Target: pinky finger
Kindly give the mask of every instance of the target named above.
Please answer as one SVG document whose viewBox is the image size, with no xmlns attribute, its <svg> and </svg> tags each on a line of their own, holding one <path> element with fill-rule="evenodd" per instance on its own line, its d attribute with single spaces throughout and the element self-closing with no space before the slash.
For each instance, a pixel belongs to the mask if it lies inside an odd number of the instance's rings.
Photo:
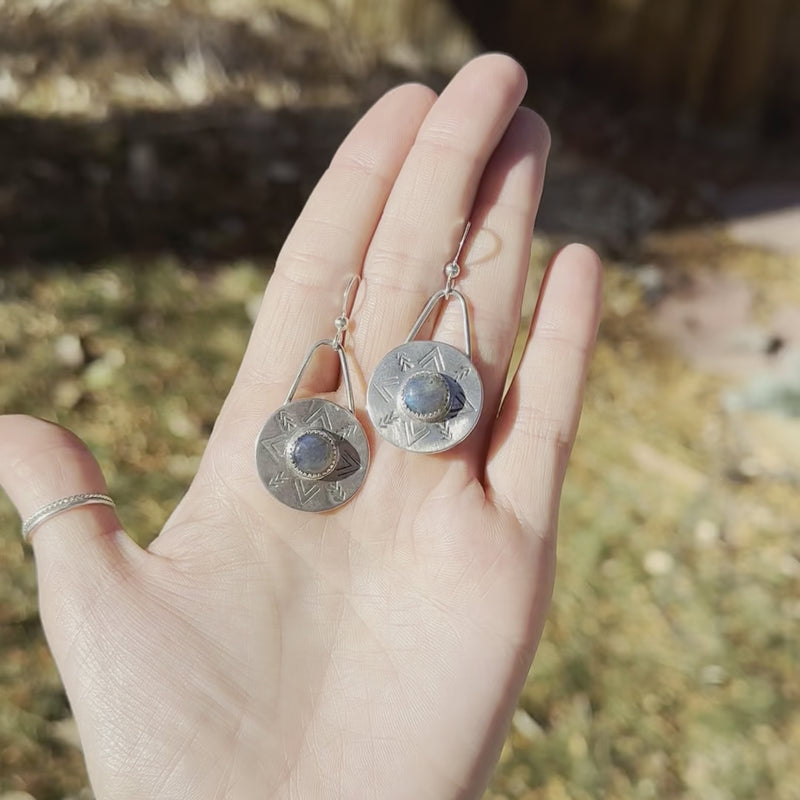
<svg viewBox="0 0 800 800">
<path fill-rule="evenodd" d="M 36 558 L 41 613 L 51 645 L 57 654 L 69 646 L 74 630 L 85 623 L 77 612 L 108 585 L 123 580 L 140 550 L 124 532 L 114 510 L 106 505 L 91 504 L 72 508 L 46 518 L 30 535 Z M 16 507 L 22 519 L 31 519 L 57 501 L 83 494 L 104 494 L 108 491 L 99 465 L 84 444 L 73 434 L 57 425 L 32 417 L 20 415 L 0 416 L 0 484 Z"/>
<path fill-rule="evenodd" d="M 504 402 L 493 433 L 486 473 L 487 494 L 493 502 L 513 512 L 528 531 L 541 538 L 548 538 L 554 533 L 561 487 L 580 416 L 584 384 L 596 337 L 600 311 L 602 274 L 600 261 L 594 251 L 582 245 L 570 245 L 556 254 L 545 275 L 528 339 L 519 368 Z"/>
</svg>

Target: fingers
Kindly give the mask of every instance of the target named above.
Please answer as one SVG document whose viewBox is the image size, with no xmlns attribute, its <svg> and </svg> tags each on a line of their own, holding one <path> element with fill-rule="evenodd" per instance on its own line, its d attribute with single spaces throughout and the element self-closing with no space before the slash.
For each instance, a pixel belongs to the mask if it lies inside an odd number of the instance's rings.
<svg viewBox="0 0 800 800">
<path fill-rule="evenodd" d="M 474 60 L 463 68 L 435 102 L 433 92 L 418 86 L 405 86 L 381 99 L 350 134 L 315 190 L 282 251 L 271 280 L 241 368 L 212 436 L 196 486 L 205 497 L 210 482 L 261 508 L 258 481 L 252 466 L 252 443 L 259 426 L 282 402 L 308 347 L 317 339 L 331 337 L 347 276 L 363 268 L 354 314 L 355 326 L 349 337 L 357 396 L 365 388 L 358 375 L 368 376 L 383 355 L 405 339 L 427 297 L 443 285 L 442 266 L 452 255 L 478 195 L 478 214 L 486 222 L 493 202 L 519 206 L 516 223 L 501 223 L 502 210 L 490 220 L 500 231 L 506 253 L 492 257 L 498 266 L 507 253 L 512 275 L 508 288 L 492 299 L 513 304 L 528 260 L 521 254 L 528 242 L 547 136 L 537 118 L 521 113 L 479 191 L 485 170 L 516 113 L 527 86 L 524 71 L 513 59 L 489 54 Z M 321 350 L 304 376 L 301 395 L 334 389 L 337 373 L 335 354 Z M 499 374 L 509 357 L 518 310 L 511 310 L 504 331 L 479 356 Z M 176 524 L 184 518 L 180 507 L 169 523 Z M 490 285 L 495 279 L 487 274 L 481 285 Z M 495 272 L 491 263 L 484 272 Z"/>
<path fill-rule="evenodd" d="M 221 411 L 195 482 L 168 522 L 167 528 L 179 527 L 207 500 L 215 510 L 220 505 L 210 488 L 234 494 L 256 504 L 260 512 L 271 505 L 254 469 L 252 453 L 256 434 L 269 415 L 282 404 L 309 348 L 318 340 L 333 338 L 335 319 L 340 313 L 348 275 L 360 274 L 365 255 L 391 189 L 422 121 L 436 97 L 428 87 L 407 84 L 388 93 L 368 111 L 345 139 L 306 204 L 283 247 L 270 280 L 239 372 Z M 334 390 L 338 382 L 338 358 L 330 348 L 319 348 L 303 374 L 298 396 Z M 359 311 L 358 294 L 353 307 Z"/>
<path fill-rule="evenodd" d="M 516 111 L 527 85 L 524 71 L 514 60 L 494 53 L 473 60 L 456 75 L 427 115 L 395 184 L 370 247 L 364 267 L 364 295 L 356 351 L 362 365 L 370 371 L 387 351 L 404 341 L 428 296 L 443 285 L 442 266 L 452 257 L 471 210 L 483 171 Z"/>
<path fill-rule="evenodd" d="M 97 462 L 82 442 L 70 432 L 54 424 L 23 415 L 0 416 L 0 484 L 14 504 L 23 520 L 54 501 L 81 493 L 107 493 L 106 485 Z M 107 575 L 120 573 L 126 561 L 139 549 L 126 535 L 113 508 L 100 505 L 88 505 L 70 509 L 48 519 L 33 531 L 30 538 L 35 551 L 41 594 L 59 595 L 62 603 L 67 603 L 69 586 L 99 584 Z"/>
<path fill-rule="evenodd" d="M 241 422 L 243 412 L 260 418 L 281 404 L 308 348 L 317 340 L 332 337 L 348 276 L 359 273 L 370 241 L 389 194 L 421 122 L 436 96 L 429 88 L 408 84 L 388 93 L 372 107 L 345 139 L 308 201 L 282 249 L 266 291 L 243 362 L 217 427 Z M 304 374 L 303 387 L 312 392 L 334 389 L 338 364 L 335 354 L 322 349 Z"/>
<path fill-rule="evenodd" d="M 545 276 L 527 344 L 519 368 L 504 403 L 493 433 L 486 473 L 486 491 L 490 500 L 513 511 L 526 528 L 542 538 L 549 536 L 554 528 L 562 481 L 579 420 L 584 382 L 596 336 L 600 307 L 601 265 L 595 253 L 583 245 L 571 245 L 556 255 Z"/>
<path fill-rule="evenodd" d="M 480 185 L 472 212 L 472 225 L 469 242 L 462 262 L 463 272 L 456 285 L 466 298 L 471 314 L 473 357 L 484 384 L 484 409 L 478 428 L 470 438 L 470 452 L 482 463 L 505 383 L 510 358 L 518 331 L 522 300 L 529 267 L 533 226 L 541 195 L 550 138 L 546 124 L 534 111 L 521 107 L 515 114 L 504 136 L 488 164 Z M 460 305 L 450 302 L 434 331 L 434 338 L 464 349 Z"/>
<path fill-rule="evenodd" d="M 259 515 L 276 505 L 261 485 L 252 461 L 256 434 L 269 415 L 282 404 L 309 348 L 317 341 L 334 336 L 334 320 L 340 313 L 348 276 L 360 273 L 368 248 L 390 192 L 424 118 L 436 98 L 434 91 L 419 85 L 405 85 L 386 94 L 366 114 L 345 139 L 306 204 L 283 247 L 270 280 L 238 375 L 221 411 L 195 481 L 164 529 L 176 530 L 199 515 L 216 515 L 233 497 L 255 507 Z M 338 382 L 338 358 L 330 348 L 320 348 L 303 374 L 298 397 L 335 389 Z M 361 319 L 358 293 L 354 301 L 356 331 Z"/>
</svg>

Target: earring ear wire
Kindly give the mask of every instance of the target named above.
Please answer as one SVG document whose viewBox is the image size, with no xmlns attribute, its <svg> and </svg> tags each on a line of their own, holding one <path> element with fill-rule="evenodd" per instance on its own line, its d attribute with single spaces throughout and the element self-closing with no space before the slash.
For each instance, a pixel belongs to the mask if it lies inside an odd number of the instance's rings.
<svg viewBox="0 0 800 800">
<path fill-rule="evenodd" d="M 467 222 L 455 255 L 444 267 L 445 285 L 431 296 L 417 318 L 405 342 L 388 353 L 378 364 L 370 380 L 367 392 L 367 408 L 370 418 L 378 433 L 393 445 L 412 452 L 429 453 L 443 452 L 457 445 L 472 432 L 481 414 L 483 403 L 483 388 L 480 376 L 472 361 L 471 331 L 467 301 L 454 284 L 461 272 L 459 260 L 472 224 Z M 416 336 L 436 306 L 456 298 L 462 312 L 464 339 L 464 352 L 439 340 L 418 341 Z"/>
<path fill-rule="evenodd" d="M 266 489 L 283 504 L 298 510 L 320 512 L 334 509 L 351 499 L 362 485 L 369 463 L 369 450 L 366 434 L 355 416 L 354 400 L 348 363 L 343 345 L 345 333 L 350 325 L 350 294 L 360 277 L 355 275 L 350 278 L 344 293 L 342 312 L 334 321 L 335 333 L 332 338 L 319 340 L 310 347 L 289 389 L 283 405 L 267 419 L 257 438 L 255 459 L 257 471 Z M 346 409 L 328 400 L 316 397 L 293 400 L 304 373 L 317 349 L 330 346 L 338 356 L 348 404 Z"/>
</svg>

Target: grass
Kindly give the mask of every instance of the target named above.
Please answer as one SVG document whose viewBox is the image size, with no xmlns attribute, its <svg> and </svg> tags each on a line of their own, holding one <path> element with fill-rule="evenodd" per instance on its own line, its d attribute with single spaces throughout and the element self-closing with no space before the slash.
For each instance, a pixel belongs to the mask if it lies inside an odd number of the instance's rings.
<svg viewBox="0 0 800 800">
<path fill-rule="evenodd" d="M 606 309 L 580 433 L 563 498 L 558 581 L 550 620 L 488 798 L 554 799 L 559 798 L 794 798 L 800 776 L 794 754 L 800 741 L 797 621 L 799 617 L 795 487 L 773 479 L 742 481 L 728 462 L 719 399 L 724 381 L 690 369 L 650 332 L 650 315 L 632 271 L 617 263 L 608 270 Z M 146 267 L 121 262 L 95 270 L 7 271 L 1 305 L 5 356 L 0 364 L 0 408 L 42 414 L 79 431 L 99 456 L 126 524 L 136 539 L 145 543 L 161 525 L 189 480 L 246 341 L 252 313 L 270 265 L 241 262 L 201 274 L 167 258 Z M 5 500 L 0 507 L 0 564 L 5 577 L 0 602 L 3 659 L 0 665 L 0 790 L 25 789 L 41 800 L 64 797 L 85 782 L 78 752 L 58 736 L 69 711 L 37 625 L 32 568 L 17 539 L 16 519 Z M 59 342 L 78 336 L 90 363 L 54 365 Z M 538 276 L 547 244 L 539 243 L 533 277 Z"/>
<path fill-rule="evenodd" d="M 798 503 L 793 482 L 769 478 L 740 479 L 727 449 L 726 421 L 720 407 L 722 380 L 691 369 L 649 332 L 651 311 L 643 302 L 620 302 L 636 290 L 630 272 L 619 266 L 608 272 L 606 312 L 587 395 L 586 409 L 563 497 L 558 579 L 551 617 L 489 797 L 534 800 L 565 798 L 796 798 L 800 772 L 794 757 L 800 737 L 797 625 L 799 564 L 796 547 Z M 774 301 L 791 287 L 795 265 L 784 259 L 766 293 Z M 747 265 L 763 264 L 769 256 L 732 251 L 730 270 L 748 276 Z"/>
</svg>

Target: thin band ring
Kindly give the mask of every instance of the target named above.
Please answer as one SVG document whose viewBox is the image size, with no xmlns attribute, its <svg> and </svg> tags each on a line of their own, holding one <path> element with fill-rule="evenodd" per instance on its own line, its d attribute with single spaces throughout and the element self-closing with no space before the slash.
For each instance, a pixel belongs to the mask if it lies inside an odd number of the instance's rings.
<svg viewBox="0 0 800 800">
<path fill-rule="evenodd" d="M 24 521 L 22 527 L 22 538 L 29 543 L 32 532 L 44 522 L 65 511 L 75 508 L 93 504 L 105 505 L 114 508 L 115 504 L 110 496 L 100 493 L 81 493 L 62 498 L 46 505 L 38 510 Z"/>
</svg>

